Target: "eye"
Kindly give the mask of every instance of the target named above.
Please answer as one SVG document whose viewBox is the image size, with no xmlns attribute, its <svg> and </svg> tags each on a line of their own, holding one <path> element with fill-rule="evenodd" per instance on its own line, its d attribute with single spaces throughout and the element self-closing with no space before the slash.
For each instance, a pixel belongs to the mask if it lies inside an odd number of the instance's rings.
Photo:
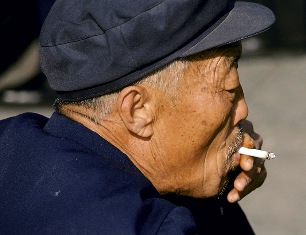
<svg viewBox="0 0 306 235">
<path fill-rule="evenodd" d="M 237 88 L 233 88 L 235 89 L 226 90 L 226 91 L 228 95 L 228 99 L 232 101 L 235 100 L 236 95 L 237 91 Z"/>
<path fill-rule="evenodd" d="M 234 88 L 234 89 L 227 90 L 227 92 L 231 93 L 235 93 L 237 89 L 238 88 Z"/>
</svg>

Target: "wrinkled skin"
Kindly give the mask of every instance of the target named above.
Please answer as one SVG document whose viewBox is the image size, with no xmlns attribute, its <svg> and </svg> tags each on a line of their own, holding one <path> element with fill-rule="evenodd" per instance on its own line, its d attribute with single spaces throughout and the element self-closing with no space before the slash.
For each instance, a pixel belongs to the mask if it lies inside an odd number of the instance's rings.
<svg viewBox="0 0 306 235">
<path fill-rule="evenodd" d="M 236 146 L 236 151 L 242 143 L 237 134 L 240 124 L 247 116 L 248 112 L 242 89 L 240 85 L 237 69 L 237 61 L 240 56 L 241 50 L 240 44 L 235 44 L 231 47 L 217 49 L 201 55 L 190 63 L 178 88 L 179 95 L 174 106 L 170 104 L 168 98 L 162 94 L 158 94 L 157 103 L 162 105 L 154 113 L 154 133 L 151 139 L 151 153 L 154 157 L 154 162 L 149 165 L 154 167 L 149 169 L 150 173 L 158 172 L 162 179 L 155 175 L 152 181 L 158 181 L 155 185 L 162 193 L 175 193 L 195 197 L 212 197 L 218 194 L 227 180 L 227 173 L 240 167 L 242 171 L 237 177 L 234 184 L 234 188 L 229 194 L 228 199 L 231 203 L 239 200 L 254 189 L 262 184 L 265 178 L 263 163 L 258 167 L 259 161 L 248 156 L 241 156 L 237 154 L 228 156 L 229 147 Z M 248 135 L 244 134 L 243 142 L 244 146 L 253 147 L 253 142 Z M 251 126 L 243 125 L 253 135 Z"/>
<path fill-rule="evenodd" d="M 197 56 L 190 61 L 176 89 L 177 97 L 174 101 L 158 88 L 145 83 L 126 87 L 120 93 L 116 102 L 116 106 L 109 116 L 99 123 L 95 123 L 81 116 L 91 115 L 89 110 L 83 110 L 79 107 L 69 107 L 76 115 L 69 116 L 96 132 L 123 152 L 152 183 L 161 194 L 173 193 L 198 198 L 218 197 L 228 179 L 228 174 L 233 171 L 238 171 L 234 180 L 234 188 L 229 192 L 227 199 L 231 202 L 236 202 L 258 187 L 262 185 L 266 177 L 266 170 L 264 166 L 264 161 L 237 153 L 238 147 L 243 146 L 260 148 L 262 140 L 254 131 L 250 122 L 245 121 L 248 114 L 248 109 L 239 80 L 237 62 L 241 54 L 241 43 L 236 43 L 221 48 L 213 49 Z M 242 126 L 243 134 L 238 133 Z M 162 79 L 171 79 L 170 75 Z"/>
</svg>

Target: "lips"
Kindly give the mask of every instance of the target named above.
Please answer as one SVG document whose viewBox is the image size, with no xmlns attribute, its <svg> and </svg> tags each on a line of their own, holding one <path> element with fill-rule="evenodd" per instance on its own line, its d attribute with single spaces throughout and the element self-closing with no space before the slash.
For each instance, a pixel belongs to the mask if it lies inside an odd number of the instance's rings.
<svg viewBox="0 0 306 235">
<path fill-rule="evenodd" d="M 244 133 L 242 133 L 242 129 L 241 128 L 237 128 L 236 130 L 236 134 L 235 138 L 232 143 L 229 147 L 229 149 L 227 155 L 227 161 L 231 159 L 231 158 L 239 158 L 240 160 L 240 155 L 239 153 L 239 157 L 237 156 L 233 156 L 234 154 L 238 152 L 238 150 L 241 146 L 243 144 L 244 138 Z"/>
</svg>

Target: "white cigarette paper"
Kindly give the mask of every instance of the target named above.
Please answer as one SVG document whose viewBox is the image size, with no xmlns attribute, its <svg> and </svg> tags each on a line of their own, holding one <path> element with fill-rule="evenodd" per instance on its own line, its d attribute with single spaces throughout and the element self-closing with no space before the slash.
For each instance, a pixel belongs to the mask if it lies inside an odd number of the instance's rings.
<svg viewBox="0 0 306 235">
<path fill-rule="evenodd" d="M 274 153 L 262 150 L 254 149 L 250 149 L 243 147 L 242 147 L 237 151 L 241 154 L 243 154 L 251 156 L 265 159 L 270 160 L 275 158 L 277 156 Z"/>
</svg>

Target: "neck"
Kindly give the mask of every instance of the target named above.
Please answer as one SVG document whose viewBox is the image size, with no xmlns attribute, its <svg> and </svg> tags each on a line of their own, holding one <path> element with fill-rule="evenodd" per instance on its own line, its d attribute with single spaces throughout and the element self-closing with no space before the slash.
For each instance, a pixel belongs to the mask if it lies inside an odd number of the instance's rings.
<svg viewBox="0 0 306 235">
<path fill-rule="evenodd" d="M 91 112 L 86 108 L 79 106 L 67 106 L 61 108 L 61 113 L 73 120 L 80 123 L 92 131 L 96 133 L 113 145 L 126 155 L 133 163 L 144 175 L 144 176 L 150 180 L 157 190 L 161 193 L 167 192 L 171 188 L 169 182 L 173 183 L 168 174 L 159 163 L 162 161 L 158 148 L 154 147 L 154 141 L 150 138 L 147 139 L 141 138 L 132 134 L 126 129 L 119 116 L 120 115 L 110 115 L 106 118 L 98 122 L 96 119 L 91 116 Z"/>
</svg>

